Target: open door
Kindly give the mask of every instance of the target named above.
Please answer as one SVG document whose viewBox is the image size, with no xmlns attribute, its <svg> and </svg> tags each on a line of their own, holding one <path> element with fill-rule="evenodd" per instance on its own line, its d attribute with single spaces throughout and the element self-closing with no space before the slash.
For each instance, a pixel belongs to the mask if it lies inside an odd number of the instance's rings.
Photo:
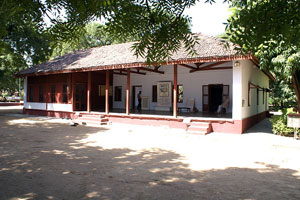
<svg viewBox="0 0 300 200">
<path fill-rule="evenodd" d="M 132 109 L 136 109 L 138 105 L 138 98 L 137 96 L 140 91 L 142 91 L 142 86 L 132 86 L 132 96 L 131 100 L 132 98 L 132 102 L 131 106 L 132 104 Z"/>
<path fill-rule="evenodd" d="M 202 101 L 203 103 L 202 108 L 203 112 L 209 112 L 209 86 L 207 85 L 203 85 L 202 88 L 202 95 L 203 93 L 202 97 Z"/>
<path fill-rule="evenodd" d="M 75 86 L 75 110 L 78 111 L 86 111 L 87 109 L 87 97 L 86 84 L 80 83 L 76 83 Z"/>
<path fill-rule="evenodd" d="M 215 84 L 212 84 L 208 85 L 203 85 L 202 90 L 202 96 L 203 108 L 203 112 L 216 112 L 219 105 L 220 105 L 224 102 L 226 97 L 229 97 L 229 85 Z"/>
</svg>

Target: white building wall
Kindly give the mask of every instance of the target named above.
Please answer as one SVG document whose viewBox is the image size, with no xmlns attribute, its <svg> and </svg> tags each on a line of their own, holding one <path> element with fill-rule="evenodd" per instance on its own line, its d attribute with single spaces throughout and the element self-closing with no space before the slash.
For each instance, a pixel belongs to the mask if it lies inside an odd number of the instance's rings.
<svg viewBox="0 0 300 200">
<path fill-rule="evenodd" d="M 244 101 L 244 105 L 240 108 L 242 108 L 242 119 L 248 118 L 249 117 L 263 112 L 268 110 L 268 98 L 266 98 L 267 93 L 265 91 L 264 98 L 264 104 L 263 101 L 263 91 L 259 91 L 259 103 L 257 106 L 257 90 L 255 89 L 250 89 L 250 106 L 248 106 L 248 83 L 251 82 L 251 83 L 259 86 L 262 88 L 269 88 L 269 78 L 256 66 L 250 61 L 248 60 L 242 60 L 241 62 L 240 60 L 241 66 L 240 66 L 242 73 L 242 101 Z"/>
<path fill-rule="evenodd" d="M 72 104 L 66 104 L 52 103 L 48 103 L 30 102 L 26 102 L 25 104 L 24 102 L 24 107 L 27 109 L 43 110 L 54 111 L 59 111 L 72 112 Z"/>
<path fill-rule="evenodd" d="M 243 97 L 242 90 L 242 67 L 240 66 L 238 67 L 233 67 L 232 75 L 233 77 L 233 88 L 232 109 L 232 118 L 235 120 L 241 120 L 242 118 L 242 109 L 240 109 L 244 106 L 242 105 L 245 100 Z M 233 66 L 234 66 L 234 62 L 233 61 Z M 236 61 L 239 62 L 241 61 Z M 245 102 L 244 103 L 245 105 Z"/>
<path fill-rule="evenodd" d="M 26 109 L 30 109 L 41 110 L 46 110 L 46 103 L 29 102 L 25 102 L 27 103 L 24 102 L 24 106 Z"/>
<path fill-rule="evenodd" d="M 53 111 L 59 111 L 72 112 L 73 110 L 72 104 L 66 104 L 52 103 L 48 103 L 47 107 L 48 109 L 46 110 Z"/>
<path fill-rule="evenodd" d="M 200 71 L 199 72 L 189 73 L 190 69 L 178 65 L 178 85 L 183 85 L 183 93 L 184 99 L 183 103 L 178 103 L 178 106 L 185 106 L 188 98 L 195 98 L 195 107 L 200 111 L 202 111 L 202 85 L 215 84 L 220 84 L 229 85 L 230 89 L 230 103 L 232 98 L 232 69 L 222 70 Z M 160 74 L 146 71 L 147 75 L 143 75 L 135 74 L 131 73 L 130 88 L 132 90 L 132 86 L 142 86 L 142 96 L 149 96 L 150 100 L 150 109 L 154 109 L 156 106 L 156 102 L 152 102 L 152 86 L 156 84 L 161 81 L 171 81 L 173 85 L 173 65 L 167 65 L 159 68 L 160 71 L 164 71 L 166 73 Z M 113 90 L 117 86 L 122 86 L 122 101 L 120 102 L 113 101 L 113 108 L 121 108 L 125 109 L 126 93 L 126 81 L 127 77 L 123 75 L 114 75 L 113 86 Z M 219 66 L 231 66 L 233 62 L 227 62 Z M 231 112 L 231 109 L 228 111 Z M 229 107 L 231 108 L 231 104 Z"/>
</svg>

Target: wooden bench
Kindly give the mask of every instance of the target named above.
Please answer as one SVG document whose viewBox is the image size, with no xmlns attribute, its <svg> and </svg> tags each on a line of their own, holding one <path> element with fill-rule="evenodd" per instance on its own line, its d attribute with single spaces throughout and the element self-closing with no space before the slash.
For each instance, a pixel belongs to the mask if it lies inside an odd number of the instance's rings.
<svg viewBox="0 0 300 200">
<path fill-rule="evenodd" d="M 190 112 L 190 107 L 178 107 L 178 112 L 182 112 L 182 110 L 186 110 L 186 112 Z"/>
</svg>

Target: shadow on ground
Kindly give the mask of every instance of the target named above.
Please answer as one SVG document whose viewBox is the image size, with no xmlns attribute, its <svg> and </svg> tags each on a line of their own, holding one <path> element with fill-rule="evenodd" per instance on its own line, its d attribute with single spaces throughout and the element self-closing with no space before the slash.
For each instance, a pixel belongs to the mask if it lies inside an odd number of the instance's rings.
<svg viewBox="0 0 300 200">
<path fill-rule="evenodd" d="M 126 148 L 104 149 L 98 146 L 93 147 L 85 145 L 78 141 L 86 139 L 88 135 L 100 132 L 107 133 L 107 128 L 73 127 L 66 124 L 45 122 L 44 120 L 35 120 L 36 123 L 25 122 L 22 118 L 0 117 L 1 123 L 0 138 L 0 199 L 138 199 L 300 199 L 300 182 L 299 177 L 295 175 L 297 171 L 289 169 L 282 169 L 277 166 L 260 163 L 262 169 L 238 168 L 214 169 L 202 171 L 191 170 L 188 165 L 180 161 L 183 157 L 175 152 L 159 149 L 146 149 L 141 152 Z M 206 152 L 194 152 L 199 155 Z"/>
<path fill-rule="evenodd" d="M 254 126 L 247 130 L 246 130 L 244 134 L 255 133 L 266 133 L 273 134 L 272 129 L 272 124 L 269 119 L 270 118 L 265 118 L 265 119 L 258 123 Z"/>
</svg>

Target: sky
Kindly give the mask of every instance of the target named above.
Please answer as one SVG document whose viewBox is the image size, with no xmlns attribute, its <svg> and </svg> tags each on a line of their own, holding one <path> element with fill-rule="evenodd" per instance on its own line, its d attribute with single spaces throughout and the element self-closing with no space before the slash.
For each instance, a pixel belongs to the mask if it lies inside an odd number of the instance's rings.
<svg viewBox="0 0 300 200">
<path fill-rule="evenodd" d="M 213 3 L 212 5 L 208 3 L 204 3 L 204 1 L 199 2 L 194 6 L 188 9 L 183 13 L 188 16 L 192 17 L 192 32 L 195 33 L 199 33 L 199 32 L 203 33 L 207 35 L 215 36 L 224 32 L 225 32 L 225 25 L 222 23 L 226 22 L 227 18 L 229 17 L 231 13 L 228 9 L 229 9 L 229 7 L 228 3 L 223 3 L 223 0 L 216 0 L 216 3 Z"/>
<path fill-rule="evenodd" d="M 216 3 L 211 4 L 207 3 L 204 3 L 204 0 L 201 1 L 196 3 L 196 5 L 186 10 L 185 9 L 184 15 L 189 15 L 187 16 L 192 17 L 192 32 L 195 33 L 199 33 L 199 32 L 203 33 L 207 35 L 214 36 L 225 32 L 225 25 L 223 24 L 227 19 L 231 13 L 228 9 L 229 9 L 229 4 L 227 3 L 223 3 L 223 0 L 216 0 Z M 45 16 L 45 20 L 48 25 L 50 24 L 50 20 L 46 17 Z M 103 24 L 103 21 L 97 20 L 98 22 L 102 22 Z M 51 13 L 47 13 L 50 15 L 51 17 Z"/>
</svg>

